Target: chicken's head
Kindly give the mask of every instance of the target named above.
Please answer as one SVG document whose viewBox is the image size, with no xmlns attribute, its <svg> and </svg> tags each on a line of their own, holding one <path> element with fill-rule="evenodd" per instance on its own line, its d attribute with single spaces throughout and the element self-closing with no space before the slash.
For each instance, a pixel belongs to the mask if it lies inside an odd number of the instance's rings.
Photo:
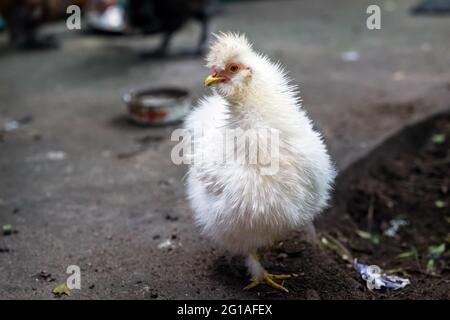
<svg viewBox="0 0 450 320">
<path fill-rule="evenodd" d="M 251 58 L 254 54 L 251 46 L 247 40 L 243 35 L 231 33 L 220 33 L 212 45 L 207 57 L 207 65 L 211 70 L 211 74 L 205 79 L 204 86 L 210 86 L 215 85 L 219 94 L 227 98 L 231 99 L 242 94 L 248 87 L 252 80 L 252 75 Z"/>
</svg>

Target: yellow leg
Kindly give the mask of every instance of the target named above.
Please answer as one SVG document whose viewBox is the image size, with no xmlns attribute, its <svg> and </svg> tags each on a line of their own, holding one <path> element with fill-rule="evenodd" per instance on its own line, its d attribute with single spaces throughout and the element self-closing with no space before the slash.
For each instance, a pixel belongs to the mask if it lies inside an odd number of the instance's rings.
<svg viewBox="0 0 450 320">
<path fill-rule="evenodd" d="M 249 269 L 253 276 L 252 282 L 243 289 L 246 290 L 253 288 L 261 284 L 265 284 L 282 291 L 289 292 L 285 287 L 274 281 L 275 280 L 282 280 L 287 279 L 291 277 L 290 275 L 276 275 L 268 273 L 261 265 L 259 261 L 259 257 L 255 254 L 251 254 L 248 259 L 248 265 Z"/>
</svg>

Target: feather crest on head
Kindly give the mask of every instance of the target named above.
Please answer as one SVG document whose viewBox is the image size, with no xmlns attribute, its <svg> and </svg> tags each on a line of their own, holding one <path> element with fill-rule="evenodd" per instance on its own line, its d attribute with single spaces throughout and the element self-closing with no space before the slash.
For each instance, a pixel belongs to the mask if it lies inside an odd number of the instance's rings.
<svg viewBox="0 0 450 320">
<path fill-rule="evenodd" d="M 251 43 L 249 42 L 244 34 L 229 32 L 220 32 L 217 34 L 213 34 L 215 39 L 211 46 L 210 50 L 206 58 L 207 63 L 207 67 L 218 66 L 223 67 L 223 63 L 229 62 L 243 55 L 253 52 Z"/>
</svg>

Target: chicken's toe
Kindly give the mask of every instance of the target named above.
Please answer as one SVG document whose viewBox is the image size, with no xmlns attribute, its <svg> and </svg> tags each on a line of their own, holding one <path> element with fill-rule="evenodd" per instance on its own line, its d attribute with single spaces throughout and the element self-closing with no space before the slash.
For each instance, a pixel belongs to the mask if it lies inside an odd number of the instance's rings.
<svg viewBox="0 0 450 320">
<path fill-rule="evenodd" d="M 287 279 L 291 277 L 290 275 L 275 275 L 264 272 L 260 277 L 252 279 L 251 283 L 244 288 L 244 290 L 247 290 L 255 287 L 259 285 L 260 284 L 265 284 L 270 286 L 275 289 L 284 291 L 285 292 L 290 292 L 285 287 L 278 283 L 273 280 L 282 280 Z"/>
</svg>

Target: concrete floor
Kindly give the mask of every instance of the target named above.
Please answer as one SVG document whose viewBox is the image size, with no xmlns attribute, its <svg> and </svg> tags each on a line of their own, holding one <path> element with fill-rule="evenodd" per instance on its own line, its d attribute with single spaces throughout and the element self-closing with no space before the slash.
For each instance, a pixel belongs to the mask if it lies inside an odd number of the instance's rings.
<svg viewBox="0 0 450 320">
<path fill-rule="evenodd" d="M 194 99 L 205 93 L 202 82 L 208 72 L 201 59 L 179 58 L 156 61 L 141 61 L 137 52 L 156 43 L 156 38 L 108 38 L 65 31 L 63 24 L 50 27 L 63 42 L 60 50 L 45 52 L 16 52 L 8 49 L 5 36 L 0 36 L 0 127 L 9 120 L 31 115 L 34 119 L 30 124 L 4 135 L 0 145 L 0 225 L 12 224 L 19 233 L 0 237 L 0 298 L 48 299 L 54 297 L 50 289 L 66 280 L 65 270 L 69 264 L 81 266 L 82 289 L 73 291 L 68 299 L 203 298 L 258 297 L 258 291 L 241 293 L 241 278 L 231 279 L 225 284 L 215 276 L 224 253 L 199 235 L 193 224 L 190 211 L 184 198 L 183 177 L 186 167 L 172 165 L 170 134 L 175 126 L 152 129 L 136 127 L 125 121 L 121 94 L 131 88 L 148 86 L 175 85 L 189 88 Z M 446 17 L 411 17 L 407 11 L 416 1 L 378 1 L 383 8 L 381 30 L 371 31 L 365 28 L 365 8 L 374 1 L 348 0 L 338 2 L 318 0 L 314 1 L 265 1 L 226 5 L 224 14 L 213 21 L 213 30 L 245 31 L 258 49 L 283 62 L 301 88 L 305 107 L 324 135 L 339 169 L 343 170 L 386 138 L 406 125 L 450 106 L 450 19 Z M 175 39 L 174 50 L 191 45 L 196 40 L 198 25 L 187 26 Z M 122 160 L 118 154 L 137 150 L 140 146 L 136 139 L 163 140 L 149 144 L 146 151 Z M 50 160 L 45 157 L 49 151 L 63 151 L 67 157 L 61 160 Z M 347 51 L 358 51 L 358 61 L 343 61 L 341 54 Z M 172 250 L 157 248 L 165 239 L 172 239 Z M 35 276 L 43 270 L 56 279 L 51 282 Z"/>
</svg>

